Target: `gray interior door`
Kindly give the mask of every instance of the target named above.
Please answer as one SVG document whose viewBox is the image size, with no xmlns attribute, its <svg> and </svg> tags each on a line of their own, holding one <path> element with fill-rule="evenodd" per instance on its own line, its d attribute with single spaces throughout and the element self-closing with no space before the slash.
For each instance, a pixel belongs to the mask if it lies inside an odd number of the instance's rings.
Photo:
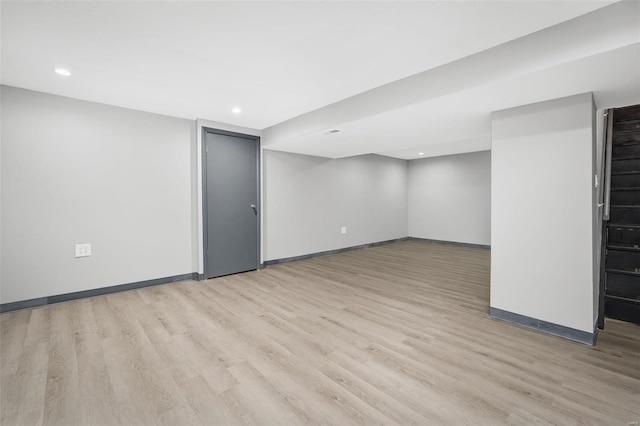
<svg viewBox="0 0 640 426">
<path fill-rule="evenodd" d="M 205 191 L 206 196 L 205 209 L 205 244 L 205 278 L 209 278 L 257 269 L 259 264 L 259 254 L 258 175 L 259 140 L 255 138 L 214 133 L 207 131 L 205 135 L 205 160 L 206 164 Z"/>
</svg>

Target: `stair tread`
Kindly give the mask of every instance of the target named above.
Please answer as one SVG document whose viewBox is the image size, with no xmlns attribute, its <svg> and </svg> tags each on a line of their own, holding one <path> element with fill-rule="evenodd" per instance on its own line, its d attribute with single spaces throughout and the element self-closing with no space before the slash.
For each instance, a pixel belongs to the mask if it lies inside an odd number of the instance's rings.
<svg viewBox="0 0 640 426">
<path fill-rule="evenodd" d="M 640 191 L 640 187 L 634 186 L 630 187 L 611 187 L 611 191 Z"/>
<path fill-rule="evenodd" d="M 613 300 L 631 303 L 634 304 L 639 304 L 640 306 L 640 299 L 636 299 L 625 297 L 605 294 L 605 299 Z"/>
<path fill-rule="evenodd" d="M 634 155 L 617 156 L 616 158 L 612 158 L 612 161 L 622 161 L 629 160 L 640 159 L 640 154 L 632 154 Z"/>
<path fill-rule="evenodd" d="M 621 228 L 632 229 L 636 229 L 640 230 L 640 225 L 619 224 L 609 223 L 608 223 L 607 226 L 609 228 Z"/>
<path fill-rule="evenodd" d="M 609 273 L 614 273 L 626 275 L 636 276 L 640 277 L 640 272 L 633 271 L 629 270 L 619 269 L 610 268 L 606 268 L 606 272 Z"/>
<path fill-rule="evenodd" d="M 611 245 L 607 245 L 607 249 L 615 250 L 619 250 L 637 252 L 635 251 L 640 252 L 640 246 L 621 245 L 609 244 Z"/>
<path fill-rule="evenodd" d="M 614 147 L 628 146 L 633 145 L 639 145 L 640 143 L 640 141 L 636 140 L 626 140 L 623 142 L 619 142 L 619 140 L 616 144 L 615 138 L 615 134 L 613 143 Z"/>
<path fill-rule="evenodd" d="M 612 176 L 625 175 L 636 175 L 640 174 L 640 170 L 636 171 L 612 171 L 611 174 Z"/>
</svg>

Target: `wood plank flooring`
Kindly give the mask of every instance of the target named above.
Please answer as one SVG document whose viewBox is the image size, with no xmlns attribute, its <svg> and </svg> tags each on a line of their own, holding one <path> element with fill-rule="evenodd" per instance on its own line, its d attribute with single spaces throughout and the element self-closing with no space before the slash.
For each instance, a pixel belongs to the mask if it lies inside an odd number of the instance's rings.
<svg viewBox="0 0 640 426">
<path fill-rule="evenodd" d="M 264 270 L 200 282 L 187 281 L 0 315 L 0 424 L 7 425 L 138 425 L 239 424 L 266 425 L 328 424 L 332 425 L 549 424 L 629 425 L 640 420 L 640 327 L 610 320 L 593 348 L 489 319 L 489 250 L 411 240 L 269 267 Z"/>
</svg>

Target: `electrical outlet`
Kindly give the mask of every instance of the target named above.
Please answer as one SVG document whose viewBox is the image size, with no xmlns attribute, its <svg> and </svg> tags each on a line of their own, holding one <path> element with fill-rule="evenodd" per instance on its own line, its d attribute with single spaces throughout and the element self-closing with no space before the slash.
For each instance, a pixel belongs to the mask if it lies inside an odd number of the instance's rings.
<svg viewBox="0 0 640 426">
<path fill-rule="evenodd" d="M 82 257 L 86 257 L 91 256 L 91 244 L 89 243 L 85 243 L 81 244 L 76 244 L 75 247 L 75 257 L 77 258 Z"/>
<path fill-rule="evenodd" d="M 341 227 L 341 231 L 340 229 L 341 234 L 346 234 L 347 232 L 347 228 L 348 227 L 345 226 Z"/>
</svg>

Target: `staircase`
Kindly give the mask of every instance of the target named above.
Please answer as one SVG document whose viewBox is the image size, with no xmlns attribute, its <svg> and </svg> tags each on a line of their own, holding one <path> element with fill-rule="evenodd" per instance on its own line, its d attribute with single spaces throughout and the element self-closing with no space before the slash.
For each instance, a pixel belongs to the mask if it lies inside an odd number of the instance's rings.
<svg viewBox="0 0 640 426">
<path fill-rule="evenodd" d="M 640 324 L 640 104 L 629 107 L 614 109 L 612 123 L 610 215 L 609 221 L 605 222 L 607 231 L 606 239 L 604 313 L 606 317 Z"/>
</svg>

